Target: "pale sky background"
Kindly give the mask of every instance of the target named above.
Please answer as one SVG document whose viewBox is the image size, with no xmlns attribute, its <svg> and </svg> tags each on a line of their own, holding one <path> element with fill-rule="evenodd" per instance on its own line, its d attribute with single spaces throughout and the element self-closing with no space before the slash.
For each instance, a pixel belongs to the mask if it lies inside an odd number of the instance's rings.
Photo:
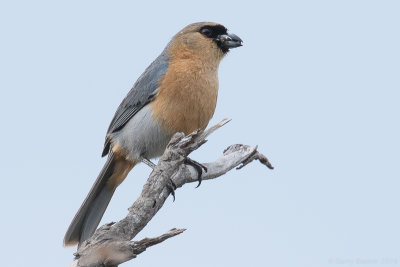
<svg viewBox="0 0 400 267">
<path fill-rule="evenodd" d="M 193 183 L 177 191 L 177 200 L 168 199 L 164 207 L 136 239 L 160 235 L 174 227 L 188 228 L 186 232 L 148 250 L 124 266 L 230 266 L 318 267 L 325 266 L 400 266 L 400 124 L 400 1 L 395 1 L 174 1 L 145 1 L 1 1 L 0 6 L 0 48 L 1 190 L 0 250 L 2 266 L 69 266 L 76 248 L 62 248 L 62 239 L 70 222 L 93 183 L 105 160 L 100 156 L 107 127 L 118 105 L 141 73 L 162 50 L 174 34 L 189 23 L 201 21 L 219 21 L 244 40 L 244 46 L 231 51 L 221 64 L 219 101 L 212 125 L 226 117 L 233 120 L 209 138 L 209 142 L 190 157 L 201 162 L 213 161 L 229 144 L 240 143 L 255 145 L 268 157 L 276 168 L 272 171 L 257 163 L 213 181 L 204 182 L 198 190 Z M 132 171 L 115 195 L 101 223 L 118 220 L 126 214 L 128 206 L 135 200 L 151 170 L 143 164 Z"/>
</svg>

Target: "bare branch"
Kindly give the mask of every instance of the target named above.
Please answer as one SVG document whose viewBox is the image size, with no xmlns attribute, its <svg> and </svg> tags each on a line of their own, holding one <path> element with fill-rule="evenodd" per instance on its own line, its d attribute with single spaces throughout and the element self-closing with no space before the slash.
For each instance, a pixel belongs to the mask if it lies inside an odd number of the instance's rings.
<svg viewBox="0 0 400 267">
<path fill-rule="evenodd" d="M 238 167 L 235 169 L 240 169 L 242 168 L 254 160 L 259 160 L 262 164 L 266 166 L 270 169 L 274 169 L 274 168 L 267 158 L 262 154 L 255 150 L 253 154 L 249 156 L 249 158 L 242 162 L 242 164 Z M 227 148 L 230 149 L 231 147 Z M 237 146 L 239 145 L 234 145 Z M 225 151 L 224 152 L 225 154 Z"/>
<path fill-rule="evenodd" d="M 182 233 L 187 229 L 175 229 L 175 228 L 162 235 L 154 238 L 145 238 L 139 241 L 115 241 L 113 240 L 104 242 L 101 247 L 101 249 L 94 249 L 86 250 L 81 254 L 76 253 L 75 255 L 76 259 L 71 266 L 116 266 L 121 263 L 128 261 L 134 258 L 139 254 L 145 251 L 147 248 L 160 243 L 167 239 Z M 105 226 L 111 226 L 109 224 Z"/>
<path fill-rule="evenodd" d="M 170 178 L 178 188 L 187 183 L 196 182 L 198 174 L 194 167 L 182 164 L 187 156 L 207 141 L 206 138 L 213 132 L 230 121 L 226 119 L 204 131 L 198 130 L 186 136 L 182 133 L 178 133 L 173 136 L 164 153 L 145 184 L 140 196 L 129 209 L 128 215 L 117 223 L 106 224 L 98 229 L 91 238 L 81 244 L 76 254 L 76 259 L 73 266 L 114 266 L 134 258 L 148 247 L 159 243 L 172 236 L 182 233 L 185 229 L 173 229 L 160 237 L 145 239 L 135 242 L 130 241 L 143 229 L 163 205 L 171 192 L 166 186 Z M 221 176 L 236 167 L 240 169 L 256 159 L 268 167 L 273 168 L 266 157 L 257 151 L 257 146 L 237 145 L 232 145 L 225 150 L 222 156 L 212 163 L 203 163 L 207 170 L 202 176 L 203 180 L 213 179 Z"/>
</svg>

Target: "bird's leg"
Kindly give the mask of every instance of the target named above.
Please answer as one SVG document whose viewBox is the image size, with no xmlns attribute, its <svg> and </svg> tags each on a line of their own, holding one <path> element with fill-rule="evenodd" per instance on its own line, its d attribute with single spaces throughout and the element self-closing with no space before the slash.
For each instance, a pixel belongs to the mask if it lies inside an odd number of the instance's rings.
<svg viewBox="0 0 400 267">
<path fill-rule="evenodd" d="M 170 192 L 173 197 L 173 201 L 175 201 L 175 191 L 177 188 L 176 184 L 171 180 L 173 179 L 169 179 L 166 186 L 167 188 Z M 142 156 L 141 158 L 140 156 L 140 161 L 144 163 L 153 169 L 156 167 L 156 164 L 155 164 L 146 158 Z"/>
<path fill-rule="evenodd" d="M 141 158 L 140 156 L 140 161 L 144 163 L 153 169 L 156 167 L 156 164 L 155 164 L 148 159 L 142 156 Z"/>
<path fill-rule="evenodd" d="M 184 162 L 186 165 L 190 165 L 195 168 L 196 172 L 197 170 L 198 178 L 198 182 L 199 182 L 196 188 L 199 187 L 202 181 L 202 177 L 203 169 L 206 173 L 207 172 L 207 168 L 203 165 L 187 157 Z"/>
</svg>

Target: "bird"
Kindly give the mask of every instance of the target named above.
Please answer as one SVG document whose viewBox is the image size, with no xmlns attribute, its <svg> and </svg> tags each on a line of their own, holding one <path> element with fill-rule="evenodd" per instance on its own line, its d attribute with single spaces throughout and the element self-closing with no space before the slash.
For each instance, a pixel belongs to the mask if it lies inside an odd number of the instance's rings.
<svg viewBox="0 0 400 267">
<path fill-rule="evenodd" d="M 199 129 L 205 129 L 213 115 L 216 107 L 218 91 L 218 70 L 220 62 L 231 49 L 242 46 L 244 42 L 236 35 L 228 32 L 226 27 L 221 24 L 213 22 L 198 22 L 186 26 L 173 37 L 161 53 L 145 70 L 135 83 L 116 111 L 107 131 L 102 157 L 108 155 L 106 162 L 81 206 L 72 221 L 65 235 L 63 242 L 64 246 L 80 245 L 84 241 L 91 237 L 95 231 L 116 189 L 123 181 L 135 165 L 142 162 L 152 166 L 150 159 L 160 157 L 164 151 L 170 139 L 175 133 L 180 132 L 187 134 Z M 191 160 L 187 162 L 196 165 L 201 177 L 201 168 Z"/>
</svg>

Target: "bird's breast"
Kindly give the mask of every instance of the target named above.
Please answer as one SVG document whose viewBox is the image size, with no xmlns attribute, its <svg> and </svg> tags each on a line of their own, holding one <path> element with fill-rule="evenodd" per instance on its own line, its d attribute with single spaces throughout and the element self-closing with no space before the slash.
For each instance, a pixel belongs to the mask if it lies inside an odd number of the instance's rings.
<svg viewBox="0 0 400 267">
<path fill-rule="evenodd" d="M 171 61 L 168 70 L 160 82 L 160 87 L 155 99 L 151 104 L 153 116 L 161 125 L 163 129 L 172 133 L 181 132 L 188 134 L 198 129 L 204 129 L 213 115 L 215 110 L 217 100 L 218 88 L 218 77 L 217 68 L 207 67 L 201 62 L 195 62 L 187 60 Z"/>
</svg>

